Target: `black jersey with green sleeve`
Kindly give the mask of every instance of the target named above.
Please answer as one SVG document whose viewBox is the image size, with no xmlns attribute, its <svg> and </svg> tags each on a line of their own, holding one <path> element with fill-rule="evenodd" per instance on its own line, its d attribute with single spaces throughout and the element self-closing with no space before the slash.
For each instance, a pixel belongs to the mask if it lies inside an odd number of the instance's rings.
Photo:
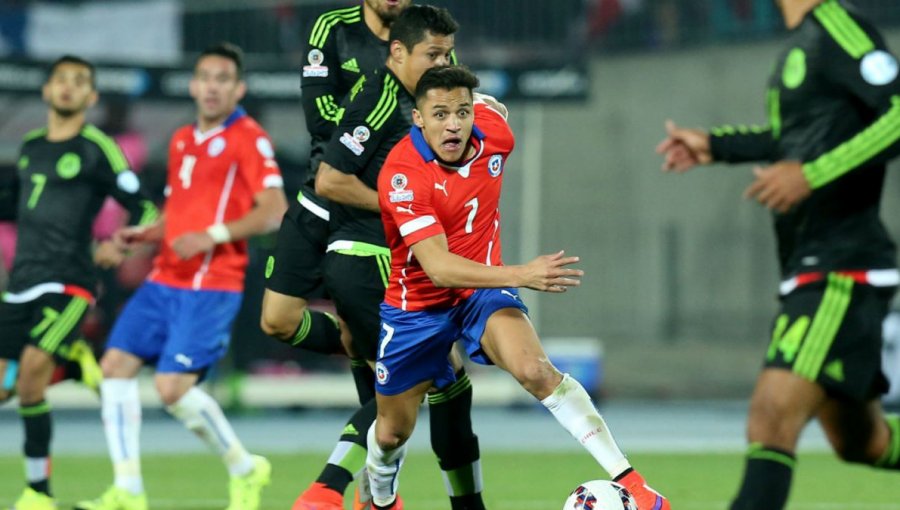
<svg viewBox="0 0 900 510">
<path fill-rule="evenodd" d="M 812 189 L 810 197 L 785 214 L 775 214 L 775 226 L 783 275 L 788 276 L 801 272 L 895 267 L 895 248 L 879 217 L 880 203 L 887 161 L 900 153 L 900 83 L 897 60 L 874 27 L 842 6 L 837 0 L 825 0 L 808 14 L 799 26 L 790 32 L 787 47 L 780 56 L 769 85 L 767 96 L 769 127 L 723 127 L 712 130 L 710 140 L 713 159 L 730 162 L 794 160 L 803 163 L 803 172 Z"/>
<path fill-rule="evenodd" d="M 389 52 L 389 44 L 375 36 L 364 21 L 362 4 L 353 7 L 331 10 L 320 15 L 311 25 L 308 32 L 306 51 L 307 65 L 303 66 L 301 76 L 302 93 L 301 98 L 306 122 L 312 141 L 310 160 L 310 173 L 307 180 L 308 185 L 314 178 L 322 153 L 343 114 L 341 104 L 355 86 L 360 87 L 363 83 L 358 83 L 366 74 L 384 66 Z"/>
<path fill-rule="evenodd" d="M 27 134 L 21 147 L 18 163 L 19 190 L 16 209 L 18 236 L 15 258 L 8 289 L 9 293 L 19 293 L 45 283 L 59 283 L 78 286 L 93 292 L 95 271 L 92 259 L 92 225 L 106 197 L 111 196 L 128 211 L 130 224 L 150 224 L 158 217 L 157 207 L 142 194 L 139 179 L 130 169 L 126 158 L 116 143 L 97 128 L 89 124 L 84 126 L 78 135 L 65 141 L 48 141 L 45 128 Z"/>
<path fill-rule="evenodd" d="M 356 93 L 347 98 L 343 104 L 345 112 L 323 155 L 323 161 L 341 172 L 357 176 L 363 183 L 373 189 L 377 189 L 378 174 L 389 152 L 408 132 L 412 122 L 412 111 L 414 107 L 414 98 L 403 86 L 397 77 L 386 67 L 366 75 L 365 85 Z M 384 247 L 386 242 L 380 213 L 332 202 L 331 208 L 329 244 L 335 241 L 349 241 L 366 243 Z"/>
</svg>

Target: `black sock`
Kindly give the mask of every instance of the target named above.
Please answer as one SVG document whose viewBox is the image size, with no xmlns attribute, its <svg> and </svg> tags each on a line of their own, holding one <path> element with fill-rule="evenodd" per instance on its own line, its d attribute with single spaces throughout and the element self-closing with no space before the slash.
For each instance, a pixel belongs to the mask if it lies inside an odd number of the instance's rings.
<svg viewBox="0 0 900 510">
<path fill-rule="evenodd" d="M 482 484 L 479 447 L 477 438 L 472 429 L 471 417 L 472 389 L 471 384 L 463 369 L 457 373 L 457 381 L 444 389 L 428 396 L 430 415 L 431 438 L 432 448 L 437 457 L 446 484 L 450 489 L 451 510 L 485 510 L 481 494 Z"/>
<path fill-rule="evenodd" d="M 290 342 L 292 346 L 303 349 L 323 354 L 337 354 L 345 352 L 340 340 L 340 329 L 339 324 L 332 314 L 305 309 L 299 325 Z"/>
<path fill-rule="evenodd" d="M 746 464 L 743 482 L 738 494 L 730 507 L 731 510 L 781 510 L 785 507 L 790 490 L 792 475 L 796 462 L 796 458 L 792 453 L 754 443 L 750 445 L 746 458 Z"/>
<path fill-rule="evenodd" d="M 878 461 L 874 464 L 876 468 L 891 470 L 900 470 L 900 415 L 886 415 L 885 420 L 890 430 L 891 436 L 887 448 Z"/>
<path fill-rule="evenodd" d="M 360 405 L 366 405 L 370 400 L 374 400 L 375 396 L 375 375 L 373 371 L 366 360 L 361 358 L 351 359 L 351 372 L 353 376 L 357 392 Z"/>
<path fill-rule="evenodd" d="M 50 443 L 52 435 L 52 425 L 49 404 L 43 400 L 37 403 L 29 405 L 20 405 L 19 411 L 23 421 L 25 437 L 24 450 L 26 475 L 28 480 L 28 484 L 33 490 L 50 495 L 49 476 L 50 463 L 49 458 Z"/>
<path fill-rule="evenodd" d="M 338 443 L 343 452 L 339 459 L 334 458 L 334 452 L 330 460 L 337 463 L 328 462 L 316 481 L 343 494 L 356 473 L 361 470 L 365 465 L 367 449 L 367 433 L 376 416 L 376 404 L 375 399 L 371 399 L 368 403 L 356 411 L 347 423 L 343 431 Z"/>
</svg>

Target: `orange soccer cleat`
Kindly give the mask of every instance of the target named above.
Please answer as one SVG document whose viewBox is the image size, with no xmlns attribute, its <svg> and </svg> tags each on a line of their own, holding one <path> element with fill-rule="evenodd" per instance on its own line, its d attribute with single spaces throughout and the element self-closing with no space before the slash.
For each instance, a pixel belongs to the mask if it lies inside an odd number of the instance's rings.
<svg viewBox="0 0 900 510">
<path fill-rule="evenodd" d="M 637 510 L 671 510 L 671 507 L 667 499 L 647 485 L 643 477 L 633 469 L 624 476 L 617 479 L 616 482 L 625 487 L 633 496 L 637 504 Z"/>
<path fill-rule="evenodd" d="M 292 510 L 343 510 L 343 495 L 319 482 L 315 482 L 305 491 L 299 496 L 292 506 Z"/>
</svg>

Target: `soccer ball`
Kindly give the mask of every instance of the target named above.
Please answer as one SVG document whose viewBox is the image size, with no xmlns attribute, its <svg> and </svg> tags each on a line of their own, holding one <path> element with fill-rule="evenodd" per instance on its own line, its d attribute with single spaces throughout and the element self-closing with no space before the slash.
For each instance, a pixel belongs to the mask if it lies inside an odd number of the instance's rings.
<svg viewBox="0 0 900 510">
<path fill-rule="evenodd" d="M 563 510 L 637 510 L 637 505 L 631 493 L 623 486 L 607 480 L 593 480 L 581 484 L 572 491 L 564 505 Z"/>
</svg>

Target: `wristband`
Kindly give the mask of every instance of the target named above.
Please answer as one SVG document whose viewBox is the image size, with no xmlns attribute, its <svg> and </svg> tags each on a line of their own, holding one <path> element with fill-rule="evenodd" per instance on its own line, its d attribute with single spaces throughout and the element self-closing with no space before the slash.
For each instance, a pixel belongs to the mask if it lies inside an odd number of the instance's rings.
<svg viewBox="0 0 900 510">
<path fill-rule="evenodd" d="M 206 233 L 211 237 L 213 241 L 217 244 L 227 243 L 227 242 L 231 241 L 231 234 L 229 230 L 226 225 L 222 223 L 218 223 L 210 226 L 206 229 Z"/>
</svg>

